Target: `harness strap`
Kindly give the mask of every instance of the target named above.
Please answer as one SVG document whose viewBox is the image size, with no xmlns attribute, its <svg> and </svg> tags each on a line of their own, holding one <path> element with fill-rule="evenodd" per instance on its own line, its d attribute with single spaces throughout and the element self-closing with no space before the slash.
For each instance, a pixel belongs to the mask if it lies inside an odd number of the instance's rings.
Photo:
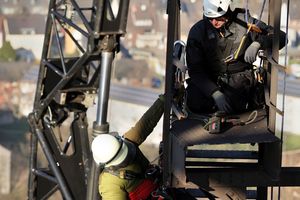
<svg viewBox="0 0 300 200">
<path fill-rule="evenodd" d="M 117 151 L 113 157 L 111 159 L 104 164 L 108 164 L 116 158 L 120 152 L 124 144 L 122 143 L 124 143 L 122 139 L 120 137 L 116 137 L 120 143 L 120 145 Z"/>
<path fill-rule="evenodd" d="M 122 179 L 132 180 L 138 178 L 144 178 L 144 174 L 137 173 L 129 170 L 121 169 L 114 170 L 112 169 L 106 168 L 102 171 L 105 172 L 106 172 L 116 176 Z"/>
<path fill-rule="evenodd" d="M 148 179 L 157 180 L 157 179 L 160 175 L 160 168 L 156 165 L 151 165 L 150 167 L 146 169 L 145 173 L 137 173 L 133 171 L 124 169 L 122 168 L 117 169 L 112 167 L 106 168 L 103 169 L 103 172 L 106 172 L 116 176 L 122 179 L 132 180 L 133 179 Z"/>
</svg>

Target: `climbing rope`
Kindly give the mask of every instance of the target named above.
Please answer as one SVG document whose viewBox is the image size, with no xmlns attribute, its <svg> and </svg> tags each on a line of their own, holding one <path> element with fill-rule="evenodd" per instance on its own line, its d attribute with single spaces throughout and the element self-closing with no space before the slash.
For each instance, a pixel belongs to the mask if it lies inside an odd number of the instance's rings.
<svg viewBox="0 0 300 200">
<path fill-rule="evenodd" d="M 245 20 L 248 24 L 249 22 L 249 17 L 248 19 L 249 15 L 248 17 L 249 11 L 249 1 L 247 0 L 244 1 L 245 15 Z M 264 0 L 262 4 L 260 12 L 258 16 L 259 16 L 258 19 L 260 21 L 261 21 L 263 13 L 265 8 L 266 0 Z"/>
<path fill-rule="evenodd" d="M 262 19 L 262 15 L 265 7 L 266 0 L 263 1 L 263 2 L 259 16 L 259 18 L 257 19 L 261 20 Z"/>
</svg>

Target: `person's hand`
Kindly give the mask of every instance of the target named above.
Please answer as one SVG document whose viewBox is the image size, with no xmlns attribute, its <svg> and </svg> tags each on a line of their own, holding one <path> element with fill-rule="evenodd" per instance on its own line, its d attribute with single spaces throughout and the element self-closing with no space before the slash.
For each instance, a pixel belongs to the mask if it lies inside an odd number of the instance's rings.
<svg viewBox="0 0 300 200">
<path fill-rule="evenodd" d="M 244 57 L 244 60 L 249 63 L 252 64 L 256 59 L 257 54 L 260 47 L 261 46 L 259 42 L 253 41 L 255 42 L 251 42 L 253 43 L 246 49 Z"/>
<path fill-rule="evenodd" d="M 159 100 L 163 102 L 165 102 L 165 94 L 160 94 L 159 96 Z"/>
<path fill-rule="evenodd" d="M 218 108 L 218 110 L 223 111 L 227 112 L 225 113 L 230 113 L 232 112 L 232 108 L 228 102 L 225 96 L 221 91 L 218 90 L 216 91 L 212 94 L 212 98 L 213 98 Z"/>
</svg>

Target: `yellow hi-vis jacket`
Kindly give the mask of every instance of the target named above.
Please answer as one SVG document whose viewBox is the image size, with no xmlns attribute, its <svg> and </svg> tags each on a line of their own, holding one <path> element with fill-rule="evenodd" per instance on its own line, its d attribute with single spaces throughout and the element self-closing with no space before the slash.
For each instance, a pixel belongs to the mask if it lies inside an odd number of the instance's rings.
<svg viewBox="0 0 300 200">
<path fill-rule="evenodd" d="M 137 177 L 133 179 L 126 179 L 116 175 L 108 172 L 104 170 L 100 175 L 99 180 L 99 190 L 102 200 L 125 200 L 129 199 L 128 194 L 138 187 L 138 185 L 142 183 L 143 179 L 142 177 Z M 128 131 L 124 135 L 124 137 L 134 143 L 138 146 L 144 142 L 147 137 L 153 130 L 162 116 L 164 108 L 164 96 L 161 95 L 146 112 L 138 122 Z M 126 171 L 126 170 L 139 174 L 143 175 L 148 167 L 149 166 L 149 162 L 142 152 L 137 147 L 137 152 L 136 157 L 133 162 L 124 168 L 118 169 L 118 171 Z"/>
</svg>

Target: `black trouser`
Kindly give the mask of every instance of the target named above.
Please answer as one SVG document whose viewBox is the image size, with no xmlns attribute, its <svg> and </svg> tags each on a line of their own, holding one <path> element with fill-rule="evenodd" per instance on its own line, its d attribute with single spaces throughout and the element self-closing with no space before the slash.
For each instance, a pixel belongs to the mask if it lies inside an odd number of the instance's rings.
<svg viewBox="0 0 300 200">
<path fill-rule="evenodd" d="M 188 84 L 187 91 L 187 105 L 189 109 L 193 112 L 206 114 L 216 112 L 217 108 L 214 101 L 212 97 L 208 97 L 198 88 L 191 82 Z M 249 91 L 247 90 L 236 90 L 233 88 L 224 86 L 221 90 L 225 95 L 229 101 L 229 103 L 233 110 L 233 111 L 234 112 L 229 114 L 234 114 L 246 111 L 248 107 Z"/>
<path fill-rule="evenodd" d="M 190 81 L 186 90 L 187 92 L 187 105 L 190 110 L 195 113 L 201 113 L 205 114 L 212 113 L 216 111 L 216 108 L 214 100 L 210 97 L 205 96 L 201 90 L 197 87 Z"/>
</svg>

